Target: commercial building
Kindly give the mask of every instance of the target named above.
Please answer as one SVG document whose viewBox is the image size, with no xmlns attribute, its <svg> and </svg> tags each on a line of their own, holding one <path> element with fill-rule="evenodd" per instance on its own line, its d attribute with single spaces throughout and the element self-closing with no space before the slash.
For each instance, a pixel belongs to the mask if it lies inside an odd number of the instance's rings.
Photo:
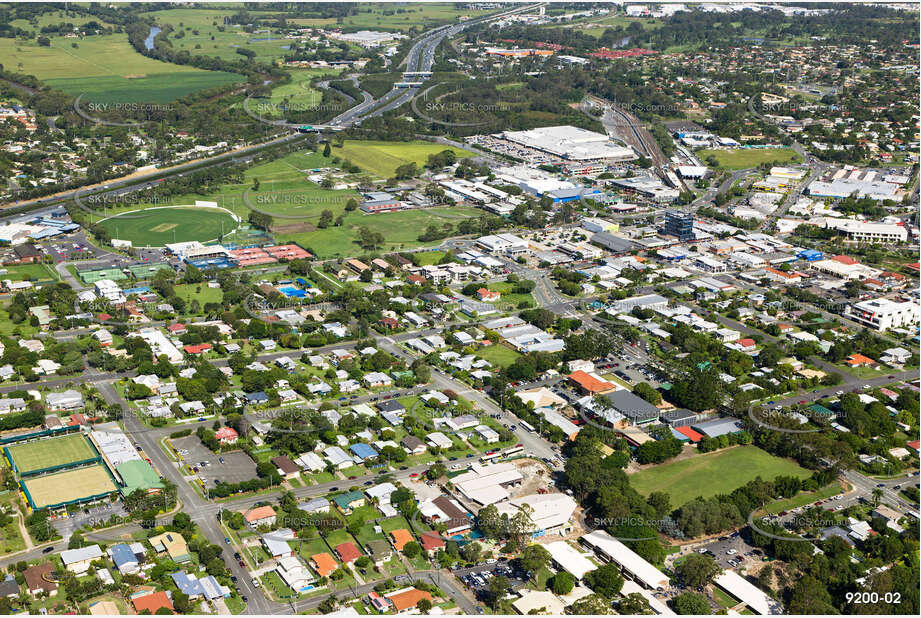
<svg viewBox="0 0 921 618">
<path fill-rule="evenodd" d="M 633 424 L 640 425 L 657 421 L 659 418 L 659 412 L 658 408 L 645 400 L 624 389 L 603 395 L 608 401 L 611 408 L 628 420 Z"/>
<path fill-rule="evenodd" d="M 844 220 L 838 221 L 828 220 L 827 226 L 835 229 L 847 236 L 849 240 L 876 243 L 899 243 L 906 242 L 908 238 L 908 231 L 906 227 L 898 224 L 872 223 L 853 220 Z"/>
<path fill-rule="evenodd" d="M 857 302 L 846 309 L 845 315 L 855 321 L 877 330 L 883 331 L 888 329 L 917 324 L 921 319 L 921 305 L 915 300 L 902 300 L 896 301 L 885 298 L 875 299 Z"/>
<path fill-rule="evenodd" d="M 483 506 L 500 502 L 509 498 L 509 494 L 506 488 L 520 484 L 524 478 L 514 465 L 506 463 L 485 466 L 478 464 L 472 464 L 469 471 L 452 478 L 453 483 L 462 496 L 474 502 Z"/>
<path fill-rule="evenodd" d="M 623 161 L 632 160 L 637 158 L 633 149 L 616 144 L 606 135 L 571 126 L 560 126 L 539 128 L 523 131 L 506 131 L 501 135 L 508 141 L 571 161 L 587 161 L 598 160 Z"/>
<path fill-rule="evenodd" d="M 695 238 L 693 226 L 694 224 L 694 218 L 692 213 L 687 213 L 670 210 L 666 212 L 664 228 L 664 234 L 674 236 L 680 241 L 684 242 L 692 240 Z"/>
<path fill-rule="evenodd" d="M 550 553 L 551 559 L 555 567 L 571 574 L 577 582 L 582 580 L 588 572 L 596 570 L 597 566 L 583 554 L 565 541 L 556 541 L 556 542 L 545 544 L 544 548 Z"/>
<path fill-rule="evenodd" d="M 563 493 L 547 493 L 545 494 L 532 494 L 512 499 L 507 502 L 497 505 L 497 512 L 500 517 L 506 514 L 512 519 L 526 504 L 531 510 L 530 520 L 533 524 L 531 532 L 534 537 L 538 537 L 555 532 L 564 533 L 572 528 L 571 519 L 577 505 L 574 499 Z"/>
</svg>

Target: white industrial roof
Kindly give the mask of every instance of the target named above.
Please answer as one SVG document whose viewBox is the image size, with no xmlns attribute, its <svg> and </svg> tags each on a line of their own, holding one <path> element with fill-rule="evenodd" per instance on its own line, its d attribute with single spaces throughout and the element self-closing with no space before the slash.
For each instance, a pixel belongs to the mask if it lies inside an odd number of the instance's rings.
<svg viewBox="0 0 921 618">
<path fill-rule="evenodd" d="M 507 131 L 503 133 L 503 137 L 510 141 L 571 160 L 587 160 L 611 158 L 635 158 L 635 154 L 632 149 L 617 145 L 610 140 L 608 136 L 572 126 L 564 125 L 560 126 L 539 128 L 523 131 Z"/>
<path fill-rule="evenodd" d="M 753 611 L 761 615 L 780 614 L 782 609 L 779 604 L 758 588 L 744 578 L 733 571 L 727 570 L 713 579 L 715 583 L 743 602 Z"/>
<path fill-rule="evenodd" d="M 598 567 L 584 555 L 565 541 L 557 541 L 543 546 L 547 549 L 555 563 L 559 565 L 562 569 L 570 573 L 578 580 L 582 580 L 587 573 L 597 569 Z"/>
<path fill-rule="evenodd" d="M 581 537 L 582 541 L 602 552 L 604 556 L 610 559 L 618 564 L 635 578 L 649 588 L 669 587 L 669 578 L 655 567 L 632 550 L 606 532 L 598 529 Z"/>
</svg>

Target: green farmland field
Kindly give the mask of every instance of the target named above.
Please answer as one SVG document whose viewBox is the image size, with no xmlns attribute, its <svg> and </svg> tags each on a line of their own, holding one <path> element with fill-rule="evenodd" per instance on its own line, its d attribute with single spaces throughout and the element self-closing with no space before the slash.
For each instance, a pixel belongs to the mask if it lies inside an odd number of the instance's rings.
<svg viewBox="0 0 921 618">
<path fill-rule="evenodd" d="M 9 63 L 20 72 L 33 75 L 50 86 L 73 95 L 85 94 L 83 101 L 105 103 L 166 103 L 196 91 L 243 80 L 243 76 L 231 73 L 211 71 L 157 61 L 139 54 L 131 47 L 125 34 L 88 36 L 79 40 L 55 37 L 50 47 L 43 47 L 32 41 L 24 42 L 14 39 L 0 38 L 0 58 L 15 58 L 17 63 Z"/>
<path fill-rule="evenodd" d="M 630 475 L 630 483 L 644 497 L 654 491 L 663 491 L 671 495 L 671 503 L 677 507 L 698 497 L 709 497 L 722 493 L 728 493 L 759 476 L 766 481 L 780 475 L 795 476 L 806 479 L 811 473 L 792 461 L 774 456 L 754 446 L 741 446 L 706 454 L 695 455 L 687 459 L 658 465 Z"/>
<path fill-rule="evenodd" d="M 383 178 L 391 178 L 398 166 L 414 161 L 419 168 L 423 167 L 427 161 L 429 155 L 436 154 L 445 150 L 451 150 L 460 158 L 472 156 L 471 152 L 461 149 L 424 141 L 398 142 L 363 141 L 346 140 L 341 149 L 333 149 L 333 154 L 348 160 L 360 167 Z"/>
<path fill-rule="evenodd" d="M 168 207 L 149 209 L 143 212 L 143 217 L 137 212 L 128 215 L 123 213 L 100 222 L 109 232 L 113 238 L 130 241 L 136 246 L 146 246 L 161 247 L 168 243 L 197 240 L 203 242 L 217 239 L 223 233 L 228 234 L 239 225 L 227 211 L 197 207 L 190 208 Z"/>
</svg>

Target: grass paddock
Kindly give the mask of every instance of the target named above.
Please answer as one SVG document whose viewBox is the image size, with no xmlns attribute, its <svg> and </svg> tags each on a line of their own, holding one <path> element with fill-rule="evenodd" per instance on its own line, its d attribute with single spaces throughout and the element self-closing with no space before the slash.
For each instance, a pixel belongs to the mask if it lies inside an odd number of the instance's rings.
<svg viewBox="0 0 921 618">
<path fill-rule="evenodd" d="M 807 479 L 811 473 L 792 461 L 774 456 L 757 447 L 748 445 L 726 449 L 712 453 L 696 455 L 687 459 L 659 465 L 630 475 L 630 483 L 640 494 L 647 496 L 654 491 L 663 491 L 671 495 L 672 506 L 680 506 L 698 497 L 706 498 L 723 493 L 727 494 L 759 476 L 765 480 L 770 480 L 779 475 L 794 476 Z"/>
</svg>

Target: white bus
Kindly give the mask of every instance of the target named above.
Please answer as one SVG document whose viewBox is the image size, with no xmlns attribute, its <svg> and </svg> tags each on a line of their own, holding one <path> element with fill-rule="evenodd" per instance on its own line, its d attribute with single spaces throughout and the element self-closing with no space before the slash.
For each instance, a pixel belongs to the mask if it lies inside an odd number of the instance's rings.
<svg viewBox="0 0 921 618">
<path fill-rule="evenodd" d="M 535 430 L 533 426 L 532 427 L 529 423 L 522 421 L 519 423 L 521 427 L 527 431 L 532 433 L 536 431 Z"/>
</svg>

